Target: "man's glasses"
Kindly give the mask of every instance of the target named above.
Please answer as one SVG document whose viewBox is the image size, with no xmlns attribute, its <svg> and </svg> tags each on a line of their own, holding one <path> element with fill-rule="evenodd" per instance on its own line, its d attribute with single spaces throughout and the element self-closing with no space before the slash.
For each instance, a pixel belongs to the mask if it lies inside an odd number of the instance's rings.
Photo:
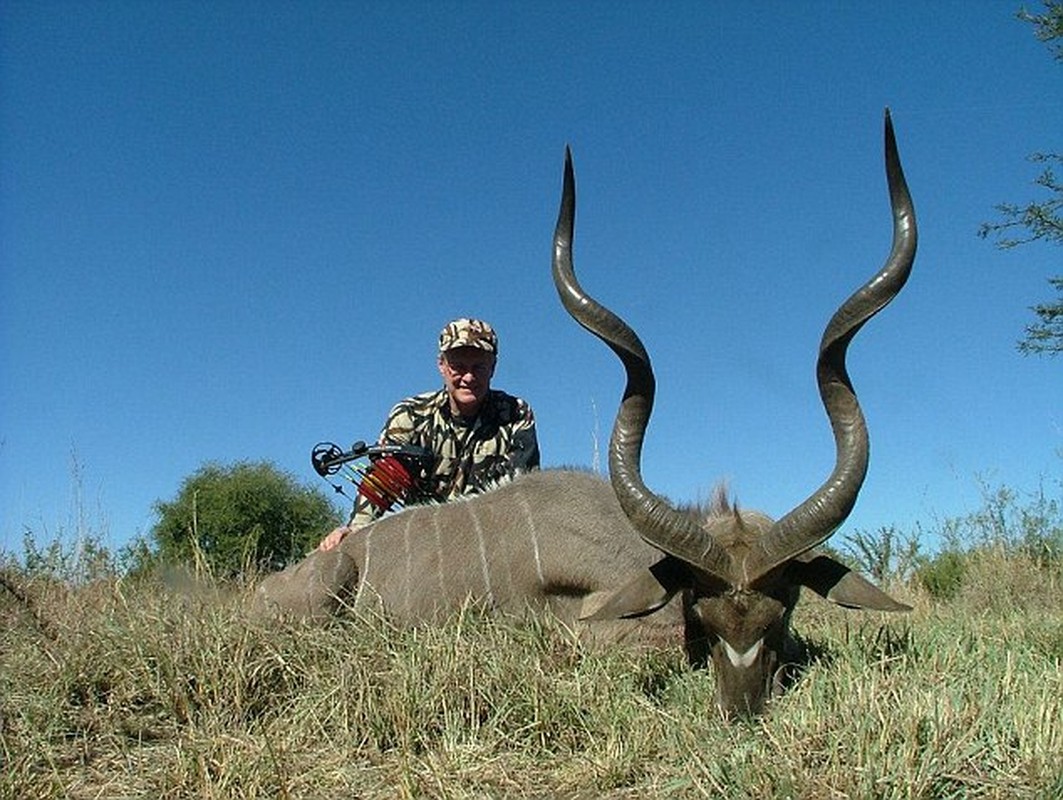
<svg viewBox="0 0 1063 800">
<path fill-rule="evenodd" d="M 454 361 L 444 358 L 444 363 L 451 374 L 455 377 L 460 377 L 471 373 L 474 377 L 481 378 L 489 376 L 494 365 L 488 361 L 480 361 L 469 363 L 458 361 Z"/>
</svg>

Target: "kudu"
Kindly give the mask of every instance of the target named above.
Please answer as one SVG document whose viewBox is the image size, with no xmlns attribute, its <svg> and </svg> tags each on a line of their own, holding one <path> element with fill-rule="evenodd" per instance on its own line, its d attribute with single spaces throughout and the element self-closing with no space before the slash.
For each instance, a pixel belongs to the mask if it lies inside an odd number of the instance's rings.
<svg viewBox="0 0 1063 800">
<path fill-rule="evenodd" d="M 802 585 L 843 606 L 888 611 L 909 610 L 848 568 L 815 550 L 849 515 L 867 471 L 869 446 L 866 425 L 845 367 L 846 349 L 857 331 L 901 290 L 910 272 L 916 250 L 916 224 L 888 112 L 885 121 L 885 160 L 893 217 L 893 246 L 884 268 L 840 306 L 829 322 L 821 342 L 816 372 L 821 397 L 834 433 L 837 456 L 831 476 L 806 500 L 776 522 L 761 513 L 734 508 L 720 492 L 707 515 L 681 511 L 645 487 L 640 470 L 641 445 L 653 404 L 655 381 L 648 355 L 636 334 L 625 322 L 585 293 L 575 277 L 572 256 L 575 209 L 575 181 L 570 152 L 566 151 L 562 198 L 553 244 L 553 278 L 564 306 L 579 323 L 613 349 L 626 369 L 627 383 L 608 448 L 611 486 L 589 473 L 554 469 L 523 475 L 487 493 L 445 505 L 411 507 L 348 536 L 336 551 L 315 553 L 288 570 L 266 579 L 256 594 L 260 607 L 312 616 L 328 615 L 346 599 L 356 607 L 372 602 L 400 622 L 426 621 L 473 598 L 502 613 L 545 607 L 599 639 L 662 643 L 683 641 L 692 663 L 712 661 L 717 679 L 717 705 L 724 714 L 757 713 L 780 686 L 779 669 L 796 651 L 788 623 Z"/>
</svg>

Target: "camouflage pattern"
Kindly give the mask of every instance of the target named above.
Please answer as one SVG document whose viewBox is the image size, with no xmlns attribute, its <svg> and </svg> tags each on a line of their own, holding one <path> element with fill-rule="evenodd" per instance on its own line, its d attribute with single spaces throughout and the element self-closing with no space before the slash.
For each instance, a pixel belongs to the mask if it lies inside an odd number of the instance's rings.
<svg viewBox="0 0 1063 800">
<path fill-rule="evenodd" d="M 461 318 L 448 323 L 441 332 L 439 339 L 439 352 L 443 352 L 460 347 L 471 347 L 489 352 L 498 355 L 498 338 L 492 326 L 484 321 L 466 318 Z"/>
<path fill-rule="evenodd" d="M 501 478 L 539 467 L 540 458 L 532 410 L 525 401 L 498 390 L 490 390 L 477 416 L 470 421 L 452 414 L 447 393 L 442 389 L 412 397 L 400 402 L 391 410 L 380 438 L 380 444 L 410 444 L 429 449 L 437 458 L 427 493 L 432 500 L 443 502 L 482 491 Z M 354 528 L 368 523 L 381 514 L 364 497 L 358 497 L 349 524 Z"/>
</svg>

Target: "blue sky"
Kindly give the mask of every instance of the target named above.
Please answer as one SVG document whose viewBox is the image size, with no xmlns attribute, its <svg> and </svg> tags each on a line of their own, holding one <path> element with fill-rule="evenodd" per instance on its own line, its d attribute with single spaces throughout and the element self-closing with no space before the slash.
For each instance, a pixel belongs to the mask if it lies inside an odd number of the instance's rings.
<svg viewBox="0 0 1063 800">
<path fill-rule="evenodd" d="M 743 505 L 780 516 L 807 496 L 831 470 L 834 444 L 814 386 L 815 347 L 833 309 L 881 265 L 889 249 L 890 221 L 882 162 L 882 108 L 891 107 L 922 234 L 913 276 L 900 298 L 861 332 L 850 350 L 849 368 L 871 426 L 872 454 L 868 481 L 845 531 L 912 526 L 977 508 L 980 482 L 1058 492 L 1063 463 L 1063 363 L 1015 352 L 1032 304 L 1054 296 L 1045 278 L 1060 273 L 1060 249 L 1040 244 L 1002 253 L 975 235 L 999 202 L 1039 199 L 1029 153 L 1063 149 L 1063 70 L 1009 2 L 779 3 L 368 3 L 6 2 L 0 16 L 0 547 L 18 551 L 26 528 L 43 539 L 86 527 L 115 547 L 151 530 L 154 501 L 174 498 L 182 479 L 207 461 L 268 460 L 310 484 L 313 443 L 373 438 L 394 401 L 438 385 L 434 349 L 437 332 L 450 317 L 476 315 L 494 322 L 503 344 L 495 385 L 527 398 L 536 410 L 545 464 L 590 464 L 605 445 L 623 382 L 615 356 L 564 315 L 550 282 L 549 261 L 566 143 L 573 147 L 579 193 L 574 259 L 583 285 L 637 328 L 655 363 L 659 394 L 644 453 L 644 477 L 653 488 L 677 500 L 700 500 L 722 478 Z"/>
</svg>

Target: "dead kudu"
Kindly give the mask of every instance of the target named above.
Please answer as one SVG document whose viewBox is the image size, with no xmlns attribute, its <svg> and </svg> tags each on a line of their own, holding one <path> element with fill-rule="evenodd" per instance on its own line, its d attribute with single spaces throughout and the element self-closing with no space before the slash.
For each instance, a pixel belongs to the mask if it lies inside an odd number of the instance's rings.
<svg viewBox="0 0 1063 800">
<path fill-rule="evenodd" d="M 256 599 L 260 607 L 311 617 L 328 615 L 345 602 L 357 607 L 371 604 L 399 622 L 424 621 L 456 609 L 471 598 L 503 613 L 546 608 L 598 638 L 658 643 L 683 641 L 692 663 L 712 662 L 717 676 L 717 703 L 723 714 L 758 713 L 780 685 L 779 670 L 796 649 L 788 624 L 802 585 L 845 607 L 893 611 L 908 609 L 841 564 L 815 550 L 849 515 L 867 471 L 869 446 L 866 425 L 845 366 L 846 348 L 859 329 L 901 290 L 910 272 L 916 249 L 916 221 L 887 112 L 885 127 L 885 160 L 893 217 L 894 245 L 883 269 L 841 305 L 828 323 L 821 342 L 816 371 L 819 389 L 836 440 L 836 465 L 827 480 L 806 500 L 776 522 L 761 513 L 733 508 L 721 494 L 706 514 L 681 511 L 645 487 L 640 472 L 641 446 L 654 399 L 655 381 L 647 353 L 631 327 L 584 292 L 574 274 L 572 255 L 576 185 L 570 155 L 566 153 L 562 199 L 553 248 L 553 277 L 567 312 L 619 355 L 628 379 L 609 445 L 610 485 L 589 473 L 551 469 L 518 477 L 490 492 L 446 505 L 414 507 L 381 520 L 348 537 L 336 551 L 318 553 L 261 583 Z"/>
</svg>

